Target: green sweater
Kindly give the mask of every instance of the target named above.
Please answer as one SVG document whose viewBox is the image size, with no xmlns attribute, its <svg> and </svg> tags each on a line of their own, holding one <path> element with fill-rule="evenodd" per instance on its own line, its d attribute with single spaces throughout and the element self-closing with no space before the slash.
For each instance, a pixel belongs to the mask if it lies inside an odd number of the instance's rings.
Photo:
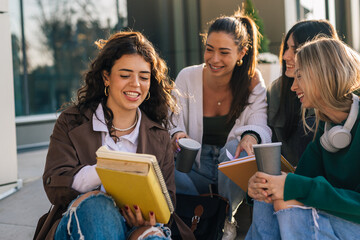
<svg viewBox="0 0 360 240">
<path fill-rule="evenodd" d="M 289 173 L 286 178 L 284 190 L 284 200 L 288 200 L 295 199 L 305 205 L 313 207 L 338 217 L 360 224 L 360 123 L 360 110 L 357 119 L 357 120 L 351 131 L 352 137 L 352 141 L 349 146 L 335 153 L 330 153 L 323 148 L 320 143 L 320 138 L 323 134 L 324 122 L 321 123 L 315 140 L 309 144 L 301 158 L 294 175 Z"/>
</svg>

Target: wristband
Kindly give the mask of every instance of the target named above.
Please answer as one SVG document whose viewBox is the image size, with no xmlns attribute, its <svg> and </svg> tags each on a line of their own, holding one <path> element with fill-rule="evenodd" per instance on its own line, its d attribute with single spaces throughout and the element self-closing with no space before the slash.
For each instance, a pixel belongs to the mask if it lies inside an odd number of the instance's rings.
<svg viewBox="0 0 360 240">
<path fill-rule="evenodd" d="M 248 131 L 244 131 L 241 135 L 241 137 L 242 139 L 245 135 L 249 135 L 255 138 L 257 142 L 257 144 L 260 144 L 261 143 L 261 139 L 260 135 L 256 132 L 251 130 L 246 130 Z"/>
<path fill-rule="evenodd" d="M 179 132 L 184 132 L 182 131 L 176 131 L 178 132 L 174 132 L 171 136 L 171 138 L 173 138 L 175 134 Z"/>
</svg>

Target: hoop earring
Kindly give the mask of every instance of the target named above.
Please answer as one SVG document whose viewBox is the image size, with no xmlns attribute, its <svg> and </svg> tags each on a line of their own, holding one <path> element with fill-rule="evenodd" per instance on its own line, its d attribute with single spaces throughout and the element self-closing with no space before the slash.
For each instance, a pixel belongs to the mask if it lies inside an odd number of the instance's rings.
<svg viewBox="0 0 360 240">
<path fill-rule="evenodd" d="M 109 86 L 105 86 L 104 91 L 105 96 L 107 97 L 108 95 L 108 90 Z"/>
<path fill-rule="evenodd" d="M 148 92 L 147 97 L 146 96 L 145 101 L 149 100 L 150 98 L 150 92 Z"/>
<path fill-rule="evenodd" d="M 241 59 L 236 62 L 237 66 L 242 66 L 243 62 L 243 60 Z"/>
</svg>

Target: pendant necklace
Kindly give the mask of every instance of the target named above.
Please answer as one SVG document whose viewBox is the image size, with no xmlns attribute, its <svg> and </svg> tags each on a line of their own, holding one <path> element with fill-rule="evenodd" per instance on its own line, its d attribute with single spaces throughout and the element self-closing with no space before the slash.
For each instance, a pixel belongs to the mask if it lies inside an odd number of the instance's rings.
<svg viewBox="0 0 360 240">
<path fill-rule="evenodd" d="M 221 105 L 221 101 L 218 101 L 217 104 L 219 107 Z"/>
</svg>

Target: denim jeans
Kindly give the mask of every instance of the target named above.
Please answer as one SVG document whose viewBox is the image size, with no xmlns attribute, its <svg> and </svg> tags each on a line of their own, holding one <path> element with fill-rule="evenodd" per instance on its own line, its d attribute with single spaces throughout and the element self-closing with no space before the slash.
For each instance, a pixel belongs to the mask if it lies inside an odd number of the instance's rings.
<svg viewBox="0 0 360 240">
<path fill-rule="evenodd" d="M 97 194 L 89 197 L 84 200 L 76 207 L 72 207 L 72 205 L 75 200 L 70 204 L 68 209 L 62 218 L 57 228 L 54 239 L 57 240 L 89 239 L 106 240 L 110 240 L 114 239 L 121 240 L 125 240 L 135 229 L 131 229 L 126 226 L 125 221 L 115 204 L 112 198 L 103 194 Z M 158 227 L 163 230 L 166 237 L 154 236 L 148 236 L 144 238 L 148 240 L 151 239 L 157 240 L 164 239 L 170 239 L 170 230 L 161 224 L 157 224 Z"/>
<path fill-rule="evenodd" d="M 352 240 L 359 239 L 360 235 L 360 225 L 337 217 L 310 207 L 294 207 L 274 212 L 273 205 L 264 202 L 254 201 L 253 216 L 253 221 L 245 239 L 246 240 L 250 240 L 254 239 L 258 240 L 265 239 L 269 240 L 276 239 L 299 239 L 330 240 L 336 240 L 341 239 Z"/>
<path fill-rule="evenodd" d="M 239 141 L 234 140 L 229 142 L 222 148 L 217 146 L 204 144 L 202 145 L 200 161 L 200 169 L 194 162 L 192 169 L 189 173 L 185 173 L 175 170 L 175 180 L 177 193 L 183 194 L 194 195 L 209 193 L 209 184 L 213 184 L 217 186 L 220 195 L 228 199 L 230 203 L 229 220 L 230 221 L 237 208 L 245 197 L 245 192 L 221 172 L 218 169 L 218 164 L 224 161 L 228 161 L 229 160 L 226 154 L 226 148 L 233 156 Z M 246 152 L 244 151 L 240 154 L 240 158 L 246 156 Z"/>
</svg>

